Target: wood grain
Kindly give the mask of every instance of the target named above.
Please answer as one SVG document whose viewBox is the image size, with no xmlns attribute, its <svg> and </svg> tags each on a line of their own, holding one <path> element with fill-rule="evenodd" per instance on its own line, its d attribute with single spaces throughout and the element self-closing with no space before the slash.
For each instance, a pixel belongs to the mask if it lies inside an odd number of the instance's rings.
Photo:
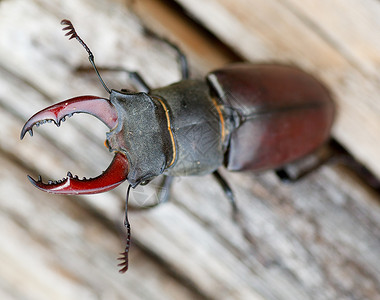
<svg viewBox="0 0 380 300">
<path fill-rule="evenodd" d="M 358 158 L 363 159 L 356 148 L 363 144 L 365 159 L 376 146 L 362 143 L 370 137 L 377 143 L 376 62 L 377 58 L 376 41 L 369 33 L 358 34 L 372 25 L 374 35 L 377 21 L 370 18 L 378 10 L 376 1 L 350 1 L 359 8 L 356 12 L 342 1 L 335 1 L 330 7 L 313 1 L 250 1 L 177 1 L 193 14 L 190 19 L 168 1 L 140 0 L 132 8 L 121 1 L 56 0 L 15 0 L 0 2 L 0 231 L 0 299 L 227 299 L 380 299 L 380 219 L 379 196 L 369 189 L 353 173 L 340 166 L 325 166 L 307 178 L 293 185 L 284 185 L 270 172 L 256 174 L 223 172 L 235 191 L 242 214 L 241 225 L 232 222 L 229 203 L 211 176 L 176 178 L 169 203 L 150 210 L 131 212 L 132 242 L 130 269 L 124 276 L 117 273 L 116 258 L 123 247 L 123 206 L 126 185 L 104 194 L 79 197 L 61 197 L 40 192 L 29 184 L 25 174 L 42 175 L 45 180 L 62 178 L 68 170 L 80 176 L 90 177 L 99 174 L 113 158 L 103 146 L 106 128 L 91 116 L 75 115 L 59 128 L 49 124 L 38 128 L 33 136 L 20 141 L 19 136 L 23 123 L 35 112 L 53 103 L 75 96 L 88 94 L 107 96 L 94 74 L 77 74 L 74 68 L 89 64 L 84 50 L 75 42 L 64 37 L 59 23 L 62 18 L 70 18 L 78 32 L 93 50 L 98 65 L 120 66 L 139 71 L 153 87 L 160 86 L 179 80 L 179 73 L 174 54 L 167 45 L 143 35 L 141 21 L 180 44 L 189 54 L 193 75 L 198 77 L 215 67 L 242 57 L 252 60 L 277 60 L 297 64 L 324 80 L 332 88 L 341 112 L 333 134 Z M 155 182 L 137 189 L 131 196 L 136 206 L 155 199 Z M 103 77 L 111 88 L 130 88 L 125 75 L 104 73 Z M 358 24 L 349 34 L 342 35 L 343 27 Z M 217 42 L 205 29 L 215 34 L 223 42 Z M 362 138 L 353 143 L 360 128 Z M 330 40 L 339 41 L 339 47 L 334 47 Z M 195 25 L 194 19 L 206 27 Z M 361 111 L 355 114 L 352 107 Z"/>
</svg>

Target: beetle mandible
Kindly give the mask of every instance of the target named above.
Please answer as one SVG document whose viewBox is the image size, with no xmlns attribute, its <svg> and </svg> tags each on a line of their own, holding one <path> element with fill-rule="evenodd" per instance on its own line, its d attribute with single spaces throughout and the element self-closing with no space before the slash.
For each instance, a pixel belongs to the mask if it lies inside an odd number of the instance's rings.
<svg viewBox="0 0 380 300">
<path fill-rule="evenodd" d="M 30 177 L 31 184 L 44 191 L 57 194 L 88 194 L 104 192 L 114 188 L 126 180 L 128 181 L 127 202 L 130 189 L 150 181 L 160 175 L 164 175 L 163 185 L 168 189 L 174 176 L 214 174 L 236 211 L 232 190 L 216 170 L 223 165 L 230 171 L 256 171 L 268 169 L 277 169 L 312 152 L 322 145 L 329 137 L 335 109 L 329 93 L 325 86 L 310 75 L 294 67 L 272 64 L 254 64 L 244 63 L 234 64 L 210 72 L 204 80 L 193 80 L 188 78 L 188 69 L 186 57 L 175 46 L 171 44 L 177 51 L 181 62 L 182 80 L 168 86 L 151 90 L 138 73 L 125 70 L 140 88 L 140 92 L 109 90 L 103 81 L 94 62 L 94 55 L 76 32 L 71 22 L 63 19 L 61 24 L 66 25 L 67 35 L 78 40 L 89 54 L 89 59 L 104 87 L 110 95 L 109 99 L 93 96 L 83 96 L 72 98 L 46 108 L 32 116 L 23 127 L 21 134 L 21 140 L 28 131 L 32 135 L 32 127 L 52 119 L 58 126 L 62 119 L 75 113 L 88 113 L 100 119 L 110 130 L 107 134 L 106 144 L 111 152 L 115 153 L 113 160 L 105 172 L 96 178 L 82 180 L 68 172 L 67 177 L 60 181 L 44 183 L 40 177 L 37 181 Z M 130 226 L 128 221 L 126 204 L 125 223 L 127 230 L 127 246 L 121 257 L 121 273 L 128 269 L 128 254 L 130 243 Z"/>
</svg>

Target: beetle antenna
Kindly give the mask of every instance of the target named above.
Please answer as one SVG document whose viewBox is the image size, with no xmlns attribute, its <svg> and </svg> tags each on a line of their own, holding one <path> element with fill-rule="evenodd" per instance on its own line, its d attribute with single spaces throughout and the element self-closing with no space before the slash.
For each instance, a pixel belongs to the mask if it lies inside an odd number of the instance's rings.
<svg viewBox="0 0 380 300">
<path fill-rule="evenodd" d="M 128 220 L 128 214 L 127 216 L 128 210 L 128 205 L 129 195 L 131 187 L 131 185 L 129 185 L 127 191 L 125 207 L 125 214 L 124 225 L 126 229 L 127 233 L 126 242 L 126 246 L 124 252 L 120 254 L 122 256 L 117 259 L 123 262 L 117 265 L 122 268 L 118 271 L 121 273 L 125 273 L 128 269 L 128 257 L 131 239 L 131 235 L 130 224 Z"/>
<path fill-rule="evenodd" d="M 70 20 L 64 19 L 61 21 L 61 25 L 67 26 L 62 29 L 62 30 L 66 31 L 65 30 L 69 31 L 64 35 L 67 36 L 72 35 L 68 38 L 70 40 L 74 38 L 83 46 L 89 55 L 88 59 L 92 65 L 100 81 L 106 91 L 110 94 L 111 92 L 109 88 L 108 88 L 100 75 L 100 74 L 95 64 L 94 60 L 94 56 L 93 54 L 87 45 L 79 36 L 76 32 L 73 25 Z"/>
</svg>

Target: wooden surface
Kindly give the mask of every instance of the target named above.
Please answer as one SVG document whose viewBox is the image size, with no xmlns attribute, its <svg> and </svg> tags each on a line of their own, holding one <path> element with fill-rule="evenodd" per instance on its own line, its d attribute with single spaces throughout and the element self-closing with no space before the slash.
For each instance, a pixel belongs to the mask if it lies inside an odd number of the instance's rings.
<svg viewBox="0 0 380 300">
<path fill-rule="evenodd" d="M 33 136 L 20 141 L 19 136 L 23 123 L 35 112 L 53 103 L 79 95 L 89 94 L 107 96 L 94 76 L 74 73 L 75 67 L 89 64 L 84 50 L 75 42 L 64 38 L 59 21 L 68 17 L 93 51 L 98 65 L 122 66 L 140 71 L 152 87 L 160 86 L 176 81 L 179 77 L 175 56 L 166 45 L 145 37 L 137 13 L 149 27 L 177 42 L 189 55 L 193 77 L 200 77 L 213 68 L 238 59 L 287 62 L 301 67 L 322 79 L 331 90 L 339 106 L 339 115 L 333 131 L 335 137 L 354 156 L 378 174 L 380 169 L 379 138 L 379 75 L 377 67 L 380 55 L 380 3 L 374 0 L 340 1 L 295 0 L 277 1 L 178 0 L 175 6 L 169 1 L 138 0 L 133 7 L 122 1 L 100 1 L 4 0 L 0 2 L 0 238 L 0 299 L 380 299 L 380 198 L 352 173 L 341 166 L 325 166 L 304 180 L 293 185 L 283 185 L 271 171 L 259 174 L 223 172 L 234 189 L 242 212 L 245 231 L 231 220 L 229 204 L 211 176 L 176 179 L 169 203 L 148 211 L 130 213 L 133 240 L 129 271 L 124 276 L 117 273 L 116 258 L 123 247 L 123 205 L 126 185 L 104 194 L 79 197 L 50 195 L 32 188 L 25 175 L 42 175 L 44 179 L 61 179 L 69 170 L 80 176 L 95 176 L 105 169 L 113 157 L 103 146 L 106 128 L 95 119 L 84 115 L 75 115 L 59 128 L 49 124 L 38 128 Z M 155 198 L 154 183 L 132 194 L 136 206 Z M 110 88 L 129 88 L 124 74 L 103 74 Z M 185 17 L 180 7 L 191 13 L 191 17 Z"/>
</svg>

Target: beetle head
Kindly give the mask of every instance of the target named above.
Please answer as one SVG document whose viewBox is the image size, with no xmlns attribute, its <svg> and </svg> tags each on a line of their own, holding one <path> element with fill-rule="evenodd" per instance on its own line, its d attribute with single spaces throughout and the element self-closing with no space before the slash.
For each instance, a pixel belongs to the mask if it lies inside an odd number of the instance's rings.
<svg viewBox="0 0 380 300">
<path fill-rule="evenodd" d="M 30 181 L 38 188 L 45 191 L 58 194 L 88 194 L 104 192 L 113 188 L 127 179 L 133 188 L 142 182 L 149 181 L 163 172 L 173 157 L 173 145 L 167 127 L 165 113 L 159 102 L 145 93 L 123 92 L 112 90 L 110 96 L 110 100 L 93 96 L 85 96 L 77 97 L 58 103 L 40 111 L 31 117 L 24 126 L 21 133 L 21 140 L 28 131 L 33 136 L 33 125 L 38 126 L 50 121 L 59 126 L 62 120 L 76 113 L 85 113 L 93 115 L 104 123 L 110 130 L 107 134 L 106 145 L 115 155 L 113 160 L 105 172 L 99 176 L 91 179 L 80 179 L 68 172 L 67 177 L 60 181 L 43 183 L 40 177 L 37 181 L 30 177 Z"/>
</svg>

